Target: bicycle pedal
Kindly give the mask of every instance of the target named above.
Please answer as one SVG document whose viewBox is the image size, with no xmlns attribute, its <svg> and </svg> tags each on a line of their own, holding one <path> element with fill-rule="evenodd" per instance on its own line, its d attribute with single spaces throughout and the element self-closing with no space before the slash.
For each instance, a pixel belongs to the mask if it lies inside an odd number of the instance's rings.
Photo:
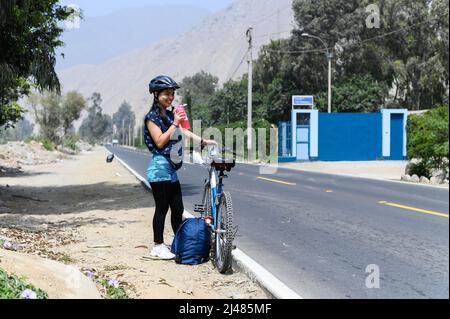
<svg viewBox="0 0 450 319">
<path fill-rule="evenodd" d="M 205 212 L 205 208 L 204 205 L 200 204 L 194 204 L 194 212 L 199 213 L 203 213 Z"/>
</svg>

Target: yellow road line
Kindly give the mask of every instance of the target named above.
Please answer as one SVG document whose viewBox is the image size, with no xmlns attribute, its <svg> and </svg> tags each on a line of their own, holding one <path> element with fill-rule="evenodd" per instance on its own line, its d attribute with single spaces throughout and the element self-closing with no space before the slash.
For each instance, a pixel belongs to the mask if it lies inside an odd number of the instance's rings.
<svg viewBox="0 0 450 319">
<path fill-rule="evenodd" d="M 379 204 L 381 204 L 390 206 L 404 209 L 414 211 L 432 215 L 434 215 L 442 217 L 449 218 L 449 216 L 450 215 L 441 213 L 428 210 L 422 209 L 417 208 L 403 205 L 399 204 L 392 203 L 384 201 L 380 201 Z"/>
<path fill-rule="evenodd" d="M 287 185 L 294 186 L 298 184 L 294 183 L 291 183 L 278 180 L 266 178 L 261 177 L 257 177 L 257 179 L 261 179 L 262 180 L 274 182 Z"/>
</svg>

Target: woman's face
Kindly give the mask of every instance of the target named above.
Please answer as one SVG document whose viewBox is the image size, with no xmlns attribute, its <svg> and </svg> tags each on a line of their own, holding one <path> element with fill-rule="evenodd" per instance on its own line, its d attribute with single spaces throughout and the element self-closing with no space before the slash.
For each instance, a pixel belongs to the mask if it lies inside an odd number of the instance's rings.
<svg viewBox="0 0 450 319">
<path fill-rule="evenodd" d="M 165 108 L 167 108 L 171 106 L 175 96 L 175 90 L 173 89 L 168 89 L 161 91 L 159 95 L 158 96 L 158 100 L 159 104 Z"/>
</svg>

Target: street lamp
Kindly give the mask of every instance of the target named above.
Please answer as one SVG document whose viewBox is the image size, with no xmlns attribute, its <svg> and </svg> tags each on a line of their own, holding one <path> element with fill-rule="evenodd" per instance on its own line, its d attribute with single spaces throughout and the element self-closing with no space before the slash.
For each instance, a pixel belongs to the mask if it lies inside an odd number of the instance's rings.
<svg viewBox="0 0 450 319">
<path fill-rule="evenodd" d="M 330 53 L 327 46 L 323 40 L 317 36 L 311 35 L 307 33 L 302 33 L 301 36 L 306 37 L 317 39 L 323 44 L 326 50 L 326 55 L 328 62 L 328 113 L 331 113 L 331 61 L 333 57 L 333 53 Z"/>
</svg>

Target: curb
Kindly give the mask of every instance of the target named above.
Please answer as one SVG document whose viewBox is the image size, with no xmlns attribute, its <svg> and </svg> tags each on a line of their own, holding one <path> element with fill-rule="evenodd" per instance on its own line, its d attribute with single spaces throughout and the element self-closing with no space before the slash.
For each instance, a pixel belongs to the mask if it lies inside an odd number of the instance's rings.
<svg viewBox="0 0 450 319">
<path fill-rule="evenodd" d="M 233 266 L 248 276 L 251 280 L 255 281 L 271 296 L 276 299 L 303 299 L 303 298 L 278 279 L 266 269 L 246 254 L 241 249 L 235 248 L 232 253 L 233 261 Z M 134 170 L 130 167 L 115 154 L 115 158 L 140 181 L 147 189 L 151 190 L 151 187 L 146 179 L 141 176 Z M 183 218 L 191 218 L 196 217 L 188 211 L 184 209 Z M 109 155 L 111 153 L 107 150 L 106 150 Z"/>
</svg>

